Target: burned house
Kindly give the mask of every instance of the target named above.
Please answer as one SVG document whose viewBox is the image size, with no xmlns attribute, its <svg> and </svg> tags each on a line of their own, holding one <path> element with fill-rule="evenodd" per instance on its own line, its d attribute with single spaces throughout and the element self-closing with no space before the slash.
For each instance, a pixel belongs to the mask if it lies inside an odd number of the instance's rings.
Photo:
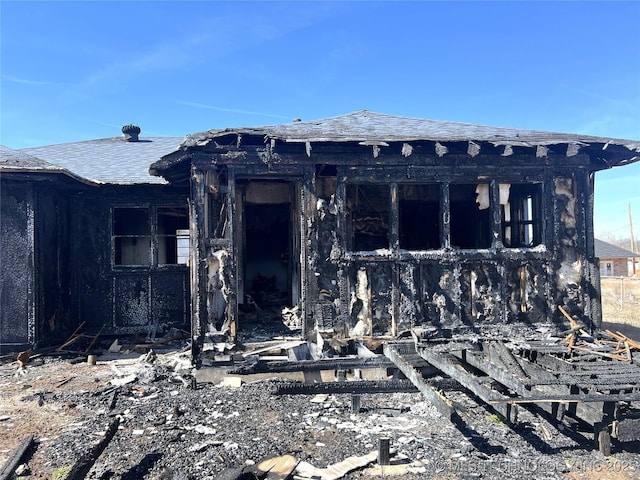
<svg viewBox="0 0 640 480">
<path fill-rule="evenodd" d="M 153 164 L 149 170 L 179 188 L 190 188 L 191 306 L 194 363 L 199 363 L 204 342 L 211 333 L 226 332 L 234 338 L 253 321 L 298 327 L 307 339 L 325 331 L 341 337 L 370 336 L 393 339 L 419 328 L 423 336 L 438 338 L 480 333 L 500 337 L 516 330 L 521 336 L 542 326 L 566 328 L 566 320 L 557 307 L 586 320 L 589 330 L 600 326 L 599 267 L 595 255 L 592 223 L 595 172 L 639 160 L 640 143 L 623 140 L 415 119 L 362 111 L 323 120 L 253 128 L 230 128 L 191 135 L 174 151 Z"/>
<path fill-rule="evenodd" d="M 136 334 L 153 336 L 173 327 L 188 328 L 190 321 L 188 267 L 188 190 L 168 185 L 163 179 L 148 175 L 148 165 L 177 147 L 182 139 L 173 137 L 138 138 L 139 127 L 128 126 L 122 130 L 126 136 L 24 149 L 19 151 L 3 148 L 0 166 L 1 222 L 1 254 L 0 347 L 2 352 L 61 344 L 75 329 L 87 335 L 106 334 Z"/>
<path fill-rule="evenodd" d="M 323 332 L 339 336 L 401 337 L 415 327 L 434 338 L 480 332 L 496 334 L 512 325 L 528 329 L 565 323 L 558 306 L 587 319 L 590 329 L 599 326 L 601 314 L 592 221 L 594 173 L 638 160 L 639 145 L 632 141 L 424 120 L 362 111 L 323 120 L 262 127 L 215 130 L 189 136 L 183 141 L 174 137 L 139 138 L 139 127 L 123 127 L 125 136 L 2 152 L 2 348 L 52 344 L 80 326 L 93 333 L 154 335 L 173 326 L 192 329 L 195 364 L 208 334 L 223 332 L 233 338 L 255 323 L 294 330 L 306 339 Z"/>
<path fill-rule="evenodd" d="M 191 330 L 192 364 L 205 366 L 224 338 L 243 341 L 257 331 L 292 333 L 322 358 L 321 343 L 348 344 L 349 340 L 366 338 L 381 349 L 365 358 L 402 374 L 447 418 L 456 419 L 456 406 L 447 396 L 446 385 L 460 385 L 512 422 L 519 404 L 533 404 L 559 420 L 566 416 L 590 426 L 601 450 L 609 453 L 611 436 L 623 443 L 640 439 L 640 367 L 633 361 L 640 344 L 618 332 L 601 331 L 599 264 L 594 247 L 593 222 L 595 172 L 640 161 L 640 141 L 433 121 L 361 111 L 329 119 L 270 126 L 206 131 L 184 138 L 138 138 L 138 127 L 124 126 L 123 137 L 2 152 L 0 343 L 3 352 L 34 346 L 55 345 L 78 329 L 111 335 L 142 334 L 150 338 L 173 327 Z M 357 388 L 391 392 L 405 384 L 385 379 L 381 383 L 335 382 L 324 391 L 353 393 Z M 364 368 L 360 358 L 323 358 L 304 365 L 312 369 Z M 428 369 L 445 383 L 429 383 L 424 372 Z M 275 361 L 263 371 L 281 371 Z"/>
</svg>

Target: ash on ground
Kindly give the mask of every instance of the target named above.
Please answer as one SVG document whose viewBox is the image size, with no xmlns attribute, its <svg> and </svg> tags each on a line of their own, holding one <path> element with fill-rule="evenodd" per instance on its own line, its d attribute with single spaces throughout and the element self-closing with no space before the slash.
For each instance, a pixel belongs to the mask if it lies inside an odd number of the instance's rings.
<svg viewBox="0 0 640 480">
<path fill-rule="evenodd" d="M 638 445 L 614 446 L 614 455 L 606 457 L 582 442 L 567 427 L 554 425 L 534 412 L 522 409 L 517 424 L 511 426 L 461 388 L 450 395 L 461 417 L 457 423 L 444 418 L 418 393 L 362 394 L 359 411 L 352 411 L 351 395 L 274 395 L 275 388 L 284 383 L 303 380 L 301 374 L 237 376 L 225 374 L 225 368 L 193 370 L 189 362 L 188 349 L 140 354 L 115 353 L 98 356 L 97 364 L 44 356 L 33 360 L 18 372 L 14 361 L 0 365 L 0 464 L 4 463 L 25 436 L 34 435 L 35 442 L 19 469 L 21 479 L 63 479 L 67 471 L 100 440 L 115 417 L 121 421 L 118 430 L 87 474 L 87 479 L 209 479 L 234 478 L 266 478 L 261 476 L 229 477 L 234 468 L 237 472 L 270 458 L 291 454 L 299 463 L 316 467 L 315 476 L 300 469 L 280 478 L 307 478 L 490 479 L 555 478 L 627 479 L 640 478 L 640 458 Z M 390 438 L 390 465 L 382 466 L 374 459 L 339 476 L 330 476 L 328 468 L 350 457 L 362 458 L 378 450 L 380 437 Z"/>
</svg>

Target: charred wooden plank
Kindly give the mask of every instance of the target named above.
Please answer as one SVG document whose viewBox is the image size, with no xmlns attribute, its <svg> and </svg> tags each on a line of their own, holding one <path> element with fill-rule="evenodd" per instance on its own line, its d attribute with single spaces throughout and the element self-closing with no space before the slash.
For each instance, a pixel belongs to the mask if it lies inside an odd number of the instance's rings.
<svg viewBox="0 0 640 480">
<path fill-rule="evenodd" d="M 530 382 L 525 383 L 494 365 L 484 356 L 466 352 L 464 358 L 467 363 L 473 367 L 480 370 L 506 387 L 524 397 L 535 395 L 542 397 L 549 397 L 555 395 L 566 398 L 571 395 L 571 384 L 560 382 L 556 384 L 557 378 L 547 370 L 537 365 L 526 362 L 521 364 L 531 378 Z M 591 425 L 602 421 L 603 416 L 600 404 L 595 402 L 587 405 L 582 402 L 573 402 L 576 407 L 576 415 L 570 415 Z M 495 406 L 501 403 L 515 405 L 514 397 L 504 397 L 500 399 L 493 399 L 487 402 Z M 538 407 L 552 414 L 557 407 L 547 402 L 534 402 Z M 555 386 L 549 391 L 544 391 L 536 385 L 544 385 L 550 388 L 550 384 Z M 560 403 L 557 399 L 554 403 Z M 538 380 L 539 384 L 533 383 Z"/>
<path fill-rule="evenodd" d="M 14 472 L 22 460 L 22 459 L 27 451 L 31 446 L 33 442 L 33 436 L 29 435 L 22 440 L 18 445 L 6 462 L 0 471 L 0 480 L 7 480 L 13 477 Z"/>
<path fill-rule="evenodd" d="M 490 352 L 499 358 L 502 363 L 508 368 L 512 374 L 521 379 L 527 379 L 529 376 L 520 364 L 518 359 L 505 345 L 502 341 L 493 341 L 488 343 Z"/>
<path fill-rule="evenodd" d="M 288 395 L 301 394 L 312 395 L 321 393 L 328 394 L 350 394 L 377 393 L 415 392 L 419 391 L 414 384 L 408 380 L 372 380 L 370 381 L 354 381 L 332 382 L 326 382 L 310 384 L 294 383 L 288 383 L 277 386 L 273 392 L 275 395 Z"/>
<path fill-rule="evenodd" d="M 640 418 L 631 418 L 629 419 L 624 419 L 614 423 L 614 433 L 616 438 L 621 442 L 636 441 L 640 440 Z"/>
<path fill-rule="evenodd" d="M 65 478 L 67 480 L 81 480 L 85 478 L 93 465 L 115 435 L 118 429 L 120 421 L 119 417 L 116 417 L 110 424 L 105 433 L 103 438 L 97 443 L 87 452 L 78 458 Z"/>
<path fill-rule="evenodd" d="M 453 403 L 442 394 L 435 388 L 427 383 L 421 373 L 398 352 L 402 345 L 395 346 L 389 343 L 384 345 L 384 353 L 399 369 L 418 389 L 423 395 L 427 399 L 435 406 L 442 416 L 451 420 L 456 414 Z"/>
<path fill-rule="evenodd" d="M 516 410 L 517 406 L 507 403 L 502 403 L 492 402 L 495 400 L 508 399 L 508 398 L 484 383 L 482 378 L 475 375 L 466 369 L 460 361 L 454 355 L 433 352 L 426 348 L 418 348 L 418 353 L 428 362 L 443 372 L 456 380 L 481 399 L 488 403 L 495 403 L 491 406 L 500 414 L 510 421 L 517 415 Z M 492 378 L 487 376 L 486 381 Z"/>
<path fill-rule="evenodd" d="M 395 366 L 390 360 L 383 356 L 368 358 L 339 358 L 319 360 L 287 361 L 272 361 L 270 362 L 262 361 L 246 366 L 242 366 L 228 371 L 229 374 L 241 374 L 266 373 L 310 371 L 347 369 L 387 368 L 391 368 Z"/>
<path fill-rule="evenodd" d="M 525 396 L 492 400 L 490 403 L 543 403 L 551 402 L 568 403 L 590 403 L 605 402 L 628 401 L 640 401 L 640 393 L 621 393 L 619 394 L 593 394 L 589 395 L 577 394 L 548 394 L 550 395 L 537 394 L 529 396 Z"/>
</svg>

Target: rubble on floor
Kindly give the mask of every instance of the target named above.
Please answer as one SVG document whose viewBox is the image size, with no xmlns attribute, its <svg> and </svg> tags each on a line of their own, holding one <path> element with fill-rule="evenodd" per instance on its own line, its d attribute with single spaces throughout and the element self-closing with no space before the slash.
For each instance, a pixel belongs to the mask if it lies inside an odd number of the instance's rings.
<svg viewBox="0 0 640 480">
<path fill-rule="evenodd" d="M 282 338 L 266 342 L 247 342 L 241 346 L 218 342 L 229 359 L 211 361 L 215 368 L 193 369 L 188 345 L 183 339 L 151 344 L 100 339 L 95 343 L 106 342 L 92 366 L 84 353 L 58 352 L 49 356 L 32 353 L 16 377 L 17 361 L 0 363 L 0 434 L 4 440 L 0 453 L 0 464 L 10 461 L 21 442 L 33 434 L 33 444 L 9 468 L 15 471 L 21 464 L 21 478 L 67 478 L 75 470 L 88 467 L 87 479 L 238 479 L 242 478 L 303 479 L 428 478 L 486 478 L 519 479 L 525 477 L 564 478 L 616 469 L 621 480 L 636 478 L 640 469 L 638 443 L 617 443 L 610 457 L 593 450 L 572 429 L 534 409 L 522 408 L 512 424 L 469 391 L 431 366 L 414 351 L 412 365 L 433 391 L 445 393 L 454 415 L 447 419 L 398 369 L 396 364 L 380 353 L 385 342 L 378 339 L 316 339 L 313 346 L 295 338 Z M 388 462 L 378 459 L 380 439 L 387 438 L 391 447 Z M 312 353 L 320 341 L 324 354 L 317 359 Z M 92 458 L 96 462 L 77 465 L 80 458 Z M 437 347 L 445 352 L 445 342 Z"/>
</svg>

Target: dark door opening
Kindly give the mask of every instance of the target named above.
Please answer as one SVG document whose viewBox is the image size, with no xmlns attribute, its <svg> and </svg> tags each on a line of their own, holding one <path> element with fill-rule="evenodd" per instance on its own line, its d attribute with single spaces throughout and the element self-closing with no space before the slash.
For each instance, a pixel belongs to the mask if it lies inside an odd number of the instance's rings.
<svg viewBox="0 0 640 480">
<path fill-rule="evenodd" d="M 237 210 L 236 217 L 239 230 L 237 250 L 238 266 L 238 328 L 247 337 L 278 334 L 300 328 L 297 316 L 290 313 L 300 300 L 300 243 L 299 234 L 300 230 L 297 185 L 293 182 L 282 180 L 256 180 L 237 180 L 236 185 Z"/>
<path fill-rule="evenodd" d="M 289 262 L 291 245 L 290 204 L 245 204 L 245 292 L 248 296 L 247 303 L 255 302 L 258 308 L 265 309 L 279 308 L 291 304 L 291 275 Z"/>
</svg>

